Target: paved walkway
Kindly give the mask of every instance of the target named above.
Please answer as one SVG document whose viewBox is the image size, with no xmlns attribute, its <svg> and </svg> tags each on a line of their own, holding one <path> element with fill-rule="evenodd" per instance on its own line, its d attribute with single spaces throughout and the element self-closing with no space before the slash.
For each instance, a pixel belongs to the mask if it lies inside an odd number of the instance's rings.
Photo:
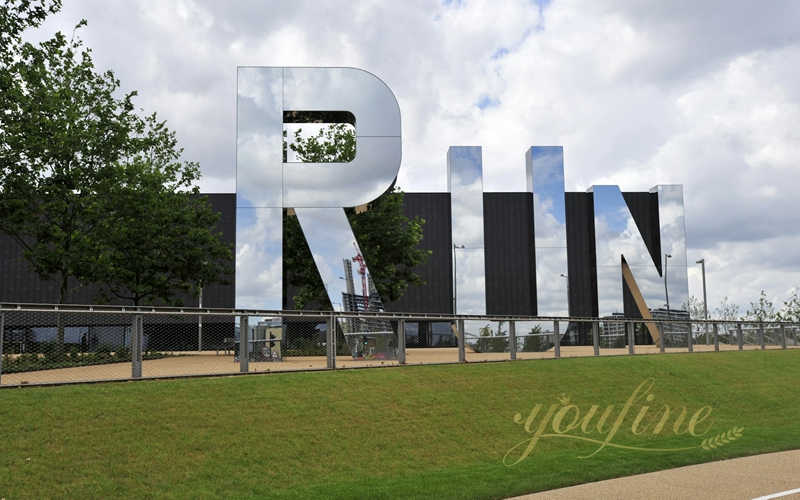
<svg viewBox="0 0 800 500">
<path fill-rule="evenodd" d="M 618 499 L 699 500 L 743 500 L 776 498 L 787 499 L 800 499 L 800 450 L 746 457 L 691 466 L 586 484 L 517 497 L 509 500 L 576 500 L 581 499 L 604 500 Z"/>
<path fill-rule="evenodd" d="M 202 352 L 175 352 L 181 356 L 143 362 L 142 373 L 144 377 L 163 377 L 213 375 L 239 373 L 240 369 L 232 354 L 221 351 L 206 351 Z M 0 381 L 4 385 L 37 384 L 126 379 L 131 377 L 132 367 L 131 362 L 38 371 L 22 373 L 2 374 Z M 285 357 L 282 362 L 250 362 L 249 372 L 313 370 L 327 368 L 326 356 L 309 356 L 305 357 Z M 407 364 L 458 363 L 458 348 L 407 348 Z M 337 356 L 337 368 L 348 368 L 393 365 L 397 364 L 397 360 L 354 360 L 349 356 Z M 465 354 L 467 362 L 502 361 L 510 359 L 509 353 L 478 353 L 468 350 Z M 566 346 L 561 348 L 561 357 L 590 357 L 594 355 L 593 346 Z M 517 359 L 553 359 L 555 355 L 553 348 L 543 352 L 517 352 Z M 628 348 L 601 348 L 599 354 L 603 356 L 628 355 Z M 659 349 L 654 346 L 635 346 L 636 355 L 658 355 Z M 714 351 L 714 346 L 697 345 L 694 352 L 705 352 Z M 666 353 L 688 352 L 686 348 L 667 348 Z M 720 351 L 738 350 L 738 346 L 720 345 Z M 759 346 L 746 346 L 745 350 L 757 350 Z M 780 346 L 768 346 L 767 349 L 780 349 Z M 787 348 L 799 348 L 790 343 Z"/>
</svg>

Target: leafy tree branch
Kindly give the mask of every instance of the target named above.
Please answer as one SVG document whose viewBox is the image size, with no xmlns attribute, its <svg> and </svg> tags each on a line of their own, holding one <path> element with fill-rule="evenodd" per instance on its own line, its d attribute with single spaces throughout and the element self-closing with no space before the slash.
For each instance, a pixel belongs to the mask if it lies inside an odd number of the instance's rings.
<svg viewBox="0 0 800 500">
<path fill-rule="evenodd" d="M 373 281 L 383 301 L 394 301 L 400 299 L 410 285 L 425 285 L 424 281 L 413 271 L 414 267 L 425 262 L 430 252 L 417 248 L 423 236 L 424 221 L 418 217 L 410 220 L 402 214 L 403 192 L 394 186 L 374 201 L 359 209 L 349 208 L 345 210 L 360 249 L 368 266 Z M 298 290 L 294 297 L 295 307 L 301 309 L 311 302 L 316 302 L 327 308 L 331 307 L 328 297 L 297 218 L 284 211 L 284 260 L 285 284 Z M 304 136 L 301 129 L 296 130 L 291 144 L 284 143 L 284 160 L 288 155 L 289 148 L 302 162 L 350 162 L 356 155 L 356 142 L 354 130 L 341 122 L 321 129 L 316 135 Z"/>
</svg>

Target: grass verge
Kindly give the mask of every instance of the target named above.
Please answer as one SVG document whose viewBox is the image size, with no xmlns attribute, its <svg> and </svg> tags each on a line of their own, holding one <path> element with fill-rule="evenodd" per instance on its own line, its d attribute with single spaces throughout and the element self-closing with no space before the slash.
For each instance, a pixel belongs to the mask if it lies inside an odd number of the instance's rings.
<svg viewBox="0 0 800 500">
<path fill-rule="evenodd" d="M 746 455 L 800 448 L 799 394 L 800 350 L 588 358 L 460 365 L 448 365 L 259 376 L 14 389 L 0 391 L 0 495 L 5 498 L 429 498 L 482 499 L 499 498 L 609 478 Z M 614 434 L 610 445 L 590 456 L 600 445 L 583 440 L 545 435 L 564 434 L 604 441 L 637 387 L 649 380 L 652 386 L 631 404 Z M 520 455 L 508 451 L 533 437 L 549 409 L 553 409 L 540 438 L 527 457 L 509 467 Z M 705 451 L 701 443 L 733 428 L 744 428 L 741 437 Z M 653 432 L 664 415 L 664 404 L 672 411 L 658 435 Z M 526 432 L 524 422 L 538 403 L 542 406 Z M 584 433 L 580 426 L 594 404 L 598 406 Z M 614 406 L 599 431 L 596 424 L 607 407 Z M 691 417 L 700 410 L 693 433 L 688 430 Z M 664 453 L 652 449 L 692 448 Z M 687 416 L 675 427 L 683 406 Z"/>
</svg>

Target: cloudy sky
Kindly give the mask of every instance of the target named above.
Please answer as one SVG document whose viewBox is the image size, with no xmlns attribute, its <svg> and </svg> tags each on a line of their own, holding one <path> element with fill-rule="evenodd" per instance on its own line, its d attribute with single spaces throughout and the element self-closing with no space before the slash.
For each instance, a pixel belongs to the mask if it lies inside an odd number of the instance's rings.
<svg viewBox="0 0 800 500">
<path fill-rule="evenodd" d="M 406 191 L 446 191 L 446 149 L 452 145 L 482 145 L 486 191 L 524 191 L 524 152 L 532 145 L 563 145 L 566 191 L 584 191 L 594 184 L 618 184 L 623 191 L 645 191 L 657 184 L 684 185 L 688 262 L 706 258 L 709 301 L 712 310 L 725 295 L 745 310 L 763 288 L 778 305 L 800 281 L 800 16 L 799 1 L 753 1 L 516 0 L 411 0 L 400 2 L 369 0 L 218 1 L 214 0 L 72 0 L 31 39 L 70 29 L 82 18 L 90 24 L 80 31 L 99 69 L 114 69 L 125 91 L 138 90 L 137 105 L 167 120 L 185 150 L 185 158 L 201 162 L 203 192 L 235 191 L 236 66 L 353 66 L 378 75 L 396 94 L 402 114 L 403 156 L 399 185 Z M 689 292 L 702 298 L 700 266 L 690 265 Z"/>
</svg>

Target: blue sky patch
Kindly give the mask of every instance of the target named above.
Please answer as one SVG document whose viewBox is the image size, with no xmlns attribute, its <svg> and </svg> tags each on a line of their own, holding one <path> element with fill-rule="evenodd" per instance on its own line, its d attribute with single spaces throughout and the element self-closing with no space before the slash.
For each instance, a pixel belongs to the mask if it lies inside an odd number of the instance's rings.
<svg viewBox="0 0 800 500">
<path fill-rule="evenodd" d="M 477 105 L 481 110 L 492 107 L 497 107 L 500 105 L 500 101 L 496 97 L 492 97 L 487 94 L 481 97 L 477 104 Z"/>
<path fill-rule="evenodd" d="M 500 47 L 502 48 L 497 49 L 493 55 L 490 57 L 493 59 L 499 59 L 509 53 L 508 49 L 504 47 Z"/>
</svg>

